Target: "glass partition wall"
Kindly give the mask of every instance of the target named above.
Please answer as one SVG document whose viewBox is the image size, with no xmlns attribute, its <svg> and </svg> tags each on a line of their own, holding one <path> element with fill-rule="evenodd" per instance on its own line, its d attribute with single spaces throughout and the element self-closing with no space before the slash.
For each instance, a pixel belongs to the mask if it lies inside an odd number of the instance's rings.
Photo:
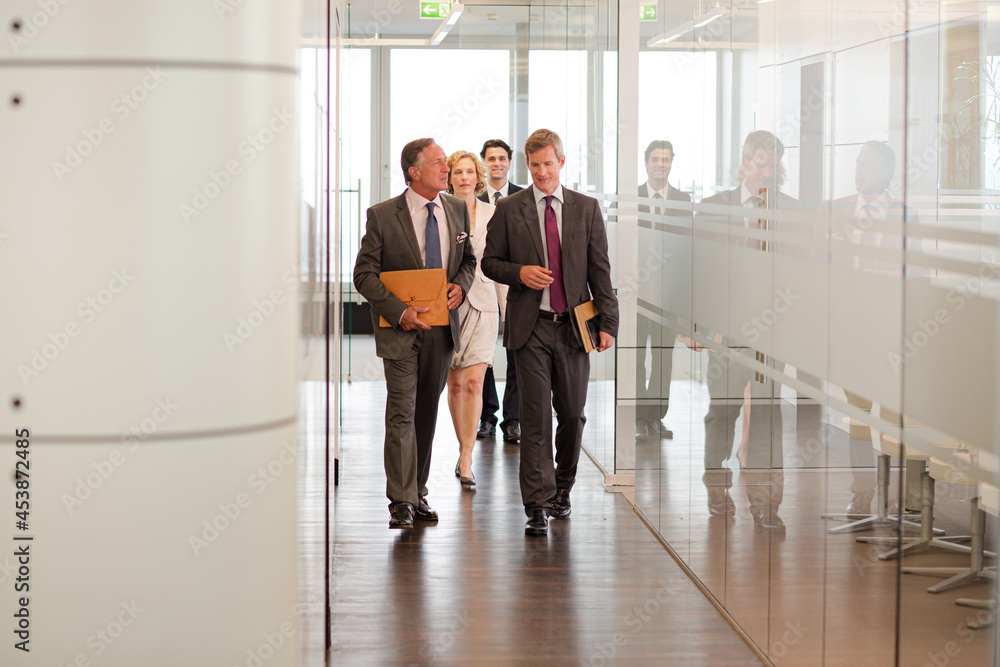
<svg viewBox="0 0 1000 667">
<path fill-rule="evenodd" d="M 614 353 L 593 355 L 585 447 L 613 484 L 635 482 L 635 509 L 759 653 L 774 664 L 994 665 L 997 655 L 993 611 L 998 504 L 998 271 L 1000 9 L 996 2 L 715 1 L 537 0 L 528 6 L 466 4 L 441 41 L 407 6 L 385 1 L 347 7 L 342 19 L 339 198 L 340 279 L 345 303 L 340 380 L 380 380 L 379 365 L 357 363 L 362 304 L 349 281 L 366 207 L 400 193 L 399 150 L 411 138 L 433 135 L 445 149 L 479 151 L 484 139 L 503 138 L 515 149 L 510 181 L 530 184 L 521 148 L 530 131 L 545 126 L 560 133 L 567 148 L 563 182 L 604 202 L 623 323 Z M 434 98 L 422 103 L 421 80 L 433 82 Z M 501 384 L 506 370 L 500 349 L 495 370 Z"/>
<path fill-rule="evenodd" d="M 636 509 L 757 648 L 774 664 L 984 665 L 997 660 L 994 622 L 998 452 L 997 332 L 998 266 L 997 54 L 1000 49 L 1000 9 L 995 2 L 712 2 L 661 3 L 639 21 L 637 90 L 619 93 L 639 100 L 637 137 L 621 153 L 638 167 L 637 185 L 619 180 L 619 193 L 638 195 L 635 247 L 647 277 L 635 286 L 633 339 L 635 372 L 634 401 L 625 396 L 619 367 L 619 417 L 635 407 Z"/>
</svg>

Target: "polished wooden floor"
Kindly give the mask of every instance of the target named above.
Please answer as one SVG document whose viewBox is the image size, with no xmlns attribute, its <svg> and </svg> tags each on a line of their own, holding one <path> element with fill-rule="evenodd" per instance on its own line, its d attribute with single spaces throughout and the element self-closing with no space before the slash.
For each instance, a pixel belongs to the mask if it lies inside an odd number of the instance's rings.
<svg viewBox="0 0 1000 667">
<path fill-rule="evenodd" d="M 382 464 L 384 384 L 375 380 L 342 385 L 344 410 L 340 456 L 341 485 L 334 492 L 332 575 L 332 665 L 476 665 L 480 664 L 611 665 L 753 665 L 762 663 L 675 563 L 621 495 L 605 492 L 599 470 L 584 457 L 573 494 L 573 515 L 568 521 L 551 523 L 547 538 L 526 537 L 517 480 L 518 448 L 498 441 L 479 441 L 474 456 L 477 491 L 464 491 L 453 474 L 457 444 L 446 407 L 440 409 L 428 501 L 442 516 L 438 524 L 420 524 L 411 531 L 389 530 Z"/>
</svg>

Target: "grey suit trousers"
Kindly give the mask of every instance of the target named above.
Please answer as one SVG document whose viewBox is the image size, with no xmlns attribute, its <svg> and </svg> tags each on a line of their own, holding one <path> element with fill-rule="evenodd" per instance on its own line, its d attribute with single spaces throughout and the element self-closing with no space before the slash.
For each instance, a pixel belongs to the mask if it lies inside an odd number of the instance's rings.
<svg viewBox="0 0 1000 667">
<path fill-rule="evenodd" d="M 388 394 L 385 416 L 384 464 L 387 478 L 386 494 L 390 501 L 390 509 L 401 503 L 409 503 L 416 508 L 420 497 L 426 495 L 434 434 L 440 397 L 446 382 L 453 351 L 453 346 L 449 329 L 442 326 L 418 332 L 412 349 L 402 360 L 383 359 Z"/>
<path fill-rule="evenodd" d="M 589 358 L 576 341 L 570 323 L 556 323 L 538 318 L 525 345 L 514 351 L 520 396 L 520 485 L 523 505 L 528 516 L 536 509 L 547 509 L 557 489 L 571 490 L 574 485 L 586 418 L 584 413 L 589 379 Z M 552 416 L 553 406 L 557 417 L 555 440 L 555 468 L 552 453 Z"/>
</svg>

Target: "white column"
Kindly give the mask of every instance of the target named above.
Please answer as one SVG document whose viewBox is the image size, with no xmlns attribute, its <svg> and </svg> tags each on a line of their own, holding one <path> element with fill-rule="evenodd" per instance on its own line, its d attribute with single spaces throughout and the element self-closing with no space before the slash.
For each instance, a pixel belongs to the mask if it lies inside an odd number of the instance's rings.
<svg viewBox="0 0 1000 667">
<path fill-rule="evenodd" d="M 634 278 L 623 282 L 622 277 L 633 273 L 637 263 L 638 228 L 637 187 L 640 182 L 637 165 L 638 133 L 639 7 L 639 0 L 620 0 L 618 28 L 618 81 L 619 85 L 618 179 L 619 207 L 617 250 L 617 265 L 623 273 L 616 277 L 620 312 L 619 343 L 630 347 L 617 348 L 617 398 L 635 398 L 636 353 L 633 347 L 636 337 L 636 291 Z M 615 473 L 633 473 L 635 466 L 635 400 L 616 408 Z"/>
<path fill-rule="evenodd" d="M 0 231 L 0 471 L 0 613 L 8 629 L 0 649 L 0 663 L 24 665 L 292 665 L 297 663 L 296 490 L 297 247 L 298 207 L 295 112 L 295 51 L 299 3 L 175 0 L 121 1 L 7 0 L 0 11 L 0 122 L 4 137 Z M 23 450 L 30 461 L 28 529 L 15 527 L 15 486 L 10 473 Z M 16 546 L 29 546 L 30 589 L 15 594 L 11 566 Z M 14 649 L 13 623 L 23 596 L 30 614 L 30 654 Z M 15 446 L 15 429 L 30 430 L 30 448 Z"/>
</svg>

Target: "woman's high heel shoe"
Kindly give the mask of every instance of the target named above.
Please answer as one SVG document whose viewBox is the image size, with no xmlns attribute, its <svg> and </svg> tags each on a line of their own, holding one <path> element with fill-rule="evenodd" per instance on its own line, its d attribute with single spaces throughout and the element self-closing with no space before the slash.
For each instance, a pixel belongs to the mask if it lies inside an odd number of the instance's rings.
<svg viewBox="0 0 1000 667">
<path fill-rule="evenodd" d="M 476 486 L 476 482 L 474 474 L 470 477 L 460 476 L 460 482 L 462 486 L 467 488 L 471 488 Z"/>
<path fill-rule="evenodd" d="M 460 464 L 461 463 L 457 462 L 455 468 L 455 476 L 460 478 L 461 477 L 460 470 Z"/>
</svg>

